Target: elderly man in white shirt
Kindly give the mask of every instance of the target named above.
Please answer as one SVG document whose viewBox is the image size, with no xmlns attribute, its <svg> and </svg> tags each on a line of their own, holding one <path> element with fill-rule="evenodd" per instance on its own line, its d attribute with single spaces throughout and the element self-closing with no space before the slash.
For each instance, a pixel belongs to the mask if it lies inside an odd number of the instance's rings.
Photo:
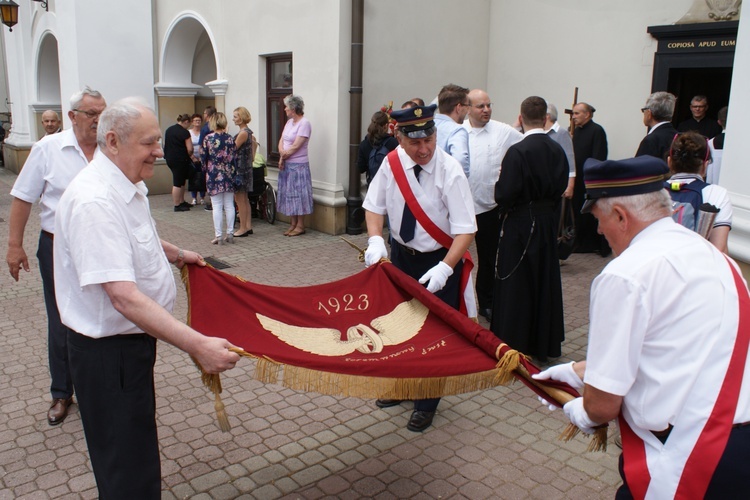
<svg viewBox="0 0 750 500">
<path fill-rule="evenodd" d="M 154 176 L 154 161 L 163 156 L 160 128 L 154 112 L 140 100 L 126 99 L 113 105 L 101 115 L 97 138 L 100 150 L 88 167 L 72 181 L 60 200 L 55 218 L 54 275 L 61 319 L 70 329 L 68 334 L 71 374 L 76 390 L 84 431 L 100 498 L 160 499 L 161 477 L 156 425 L 153 370 L 156 357 L 156 340 L 161 339 L 189 353 L 207 373 L 218 373 L 233 367 L 239 358 L 225 339 L 204 336 L 170 315 L 177 294 L 169 262 L 181 267 L 187 263 L 205 264 L 201 256 L 159 239 L 150 211 L 144 180 Z"/>
<path fill-rule="evenodd" d="M 478 301 L 478 312 L 491 322 L 492 296 L 494 280 L 495 257 L 497 249 L 500 226 L 498 209 L 494 197 L 495 186 L 500 174 L 502 160 L 509 147 L 522 139 L 523 135 L 509 125 L 492 119 L 492 103 L 487 93 L 480 89 L 474 89 L 468 95 L 470 106 L 468 114 L 468 120 L 464 120 L 463 127 L 468 131 L 470 154 L 470 171 L 469 182 L 475 208 L 477 227 L 475 238 L 478 257 L 478 267 L 476 275 L 476 290 Z"/>
<path fill-rule="evenodd" d="M 40 205 L 41 233 L 39 238 L 37 256 L 43 284 L 44 296 L 48 320 L 48 358 L 51 381 L 50 388 L 52 402 L 47 414 L 48 425 L 58 425 L 65 420 L 73 400 L 73 390 L 68 361 L 67 328 L 61 323 L 55 297 L 53 270 L 54 217 L 59 200 L 69 183 L 88 163 L 93 157 L 97 147 L 96 136 L 99 116 L 106 107 L 106 103 L 100 92 L 87 88 L 71 96 L 69 116 L 73 127 L 58 134 L 47 135 L 34 145 L 10 193 L 13 198 L 10 211 L 8 247 L 6 259 L 11 276 L 18 282 L 21 269 L 29 272 L 29 262 L 23 246 L 24 234 L 33 203 L 38 201 Z"/>
</svg>

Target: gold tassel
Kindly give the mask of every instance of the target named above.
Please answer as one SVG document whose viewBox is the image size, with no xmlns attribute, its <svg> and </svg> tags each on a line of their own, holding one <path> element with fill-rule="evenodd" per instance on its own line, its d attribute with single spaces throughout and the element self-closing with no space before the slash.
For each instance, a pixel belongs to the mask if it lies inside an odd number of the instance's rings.
<svg viewBox="0 0 750 500">
<path fill-rule="evenodd" d="M 592 452 L 601 451 L 606 453 L 607 447 L 608 424 L 597 427 L 592 435 L 591 440 L 587 448 L 587 451 Z M 574 438 L 580 431 L 578 427 L 571 423 L 569 423 L 557 439 L 567 442 Z"/>
<path fill-rule="evenodd" d="M 604 424 L 604 426 L 596 428 L 588 447 L 586 451 L 592 452 L 599 451 L 606 452 L 607 448 L 607 442 L 608 426 Z"/>
<path fill-rule="evenodd" d="M 522 354 L 518 350 L 510 349 L 500 358 L 496 366 L 498 371 L 495 380 L 498 385 L 506 385 L 514 380 L 514 371 L 519 367 Z"/>
<path fill-rule="evenodd" d="M 217 418 L 218 423 L 220 428 L 223 432 L 227 432 L 231 430 L 231 426 L 228 420 L 228 417 L 225 410 L 225 406 L 222 401 L 219 392 L 215 392 L 215 407 Z"/>
<path fill-rule="evenodd" d="M 558 439 L 567 442 L 573 439 L 580 431 L 580 429 L 572 423 L 568 423 L 568 424 L 561 434 L 558 437 Z"/>
</svg>

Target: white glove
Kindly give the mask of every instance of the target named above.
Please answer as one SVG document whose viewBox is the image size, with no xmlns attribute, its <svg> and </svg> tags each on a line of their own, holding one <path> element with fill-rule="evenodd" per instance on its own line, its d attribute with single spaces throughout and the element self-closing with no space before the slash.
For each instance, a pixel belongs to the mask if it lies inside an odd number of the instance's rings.
<svg viewBox="0 0 750 500">
<path fill-rule="evenodd" d="M 365 252 L 365 265 L 368 267 L 379 262 L 383 258 L 387 258 L 387 251 L 384 240 L 381 236 L 373 236 L 368 239 L 368 246 Z"/>
<path fill-rule="evenodd" d="M 453 273 L 453 269 L 443 261 L 440 261 L 437 265 L 430 269 L 419 279 L 419 283 L 422 284 L 429 282 L 426 287 L 429 292 L 434 293 L 442 289 L 446 284 L 448 279 Z"/>
<path fill-rule="evenodd" d="M 550 411 L 553 411 L 557 409 L 557 406 L 556 406 L 540 396 L 537 396 L 538 401 L 543 405 L 547 406 Z"/>
<path fill-rule="evenodd" d="M 586 434 L 593 434 L 595 430 L 593 428 L 600 425 L 591 420 L 583 406 L 583 398 L 579 397 L 565 404 L 563 408 L 565 414 L 571 422 Z"/>
<path fill-rule="evenodd" d="M 536 380 L 551 380 L 560 381 L 566 383 L 575 389 L 580 392 L 584 386 L 584 382 L 575 372 L 573 368 L 574 361 L 569 363 L 563 364 L 553 366 L 537 374 L 532 375 L 532 378 Z"/>
</svg>

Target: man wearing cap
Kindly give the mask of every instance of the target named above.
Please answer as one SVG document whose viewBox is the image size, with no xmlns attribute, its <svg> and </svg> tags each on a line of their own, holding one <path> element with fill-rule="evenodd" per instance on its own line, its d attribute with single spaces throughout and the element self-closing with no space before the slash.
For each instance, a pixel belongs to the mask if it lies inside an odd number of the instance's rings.
<svg viewBox="0 0 750 500">
<path fill-rule="evenodd" d="M 670 92 L 656 92 L 650 95 L 645 105 L 641 110 L 643 114 L 643 124 L 648 127 L 648 133 L 641 142 L 635 155 L 636 156 L 650 155 L 665 160 L 670 148 L 672 142 L 677 132 L 671 123 L 676 101 L 676 97 Z"/>
<path fill-rule="evenodd" d="M 385 217 L 388 217 L 392 239 L 391 260 L 396 267 L 425 285 L 427 289 L 449 305 L 457 309 L 464 303 L 471 316 L 475 316 L 475 304 L 466 304 L 463 299 L 473 300 L 473 290 L 466 286 L 461 274 L 465 265 L 462 259 L 473 239 L 476 229 L 474 208 L 468 181 L 459 163 L 436 145 L 434 114 L 436 105 L 429 105 L 393 111 L 391 116 L 398 124 L 396 136 L 400 146 L 387 155 L 371 183 L 363 203 L 369 238 L 364 260 L 367 266 L 375 264 L 388 255 L 382 235 Z M 420 433 L 431 425 L 440 399 L 415 400 L 414 411 L 406 428 Z M 400 400 L 380 400 L 375 403 L 380 408 L 398 405 Z M 445 247 L 435 239 L 446 236 L 451 245 Z M 412 211 L 409 204 L 423 211 L 424 215 Z"/>
<path fill-rule="evenodd" d="M 587 198 L 583 211 L 592 212 L 617 256 L 592 283 L 587 361 L 555 366 L 534 377 L 544 379 L 564 380 L 578 387 L 584 395 L 564 405 L 565 415 L 587 434 L 597 426 L 618 417 L 623 447 L 620 465 L 623 484 L 616 498 L 738 498 L 744 495 L 747 471 L 750 467 L 750 368 L 746 362 L 750 337 L 750 298 L 736 263 L 717 250 L 709 241 L 671 220 L 671 200 L 662 183 L 669 173 L 664 161 L 648 156 L 618 161 L 587 161 L 584 170 Z"/>
<path fill-rule="evenodd" d="M 521 103 L 519 120 L 525 131 L 523 139 L 509 148 L 502 162 L 502 168 L 494 193 L 499 209 L 501 225 L 496 262 L 491 330 L 511 347 L 542 361 L 561 355 L 561 343 L 564 338 L 564 326 L 561 279 L 557 247 L 557 236 L 561 198 L 567 186 L 569 169 L 564 149 L 544 132 L 548 104 L 541 97 L 531 96 Z"/>
<path fill-rule="evenodd" d="M 596 222 L 590 214 L 581 214 L 580 210 L 584 201 L 585 189 L 583 181 L 583 165 L 587 159 L 592 158 L 599 160 L 606 160 L 608 155 L 608 147 L 606 133 L 602 127 L 593 121 L 595 108 L 587 103 L 581 102 L 574 105 L 572 119 L 576 127 L 573 136 L 574 153 L 576 164 L 576 178 L 573 196 L 573 204 L 576 214 L 576 235 L 574 253 L 588 253 L 599 252 L 603 257 L 609 255 L 611 251 L 606 241 L 597 231 Z"/>
</svg>

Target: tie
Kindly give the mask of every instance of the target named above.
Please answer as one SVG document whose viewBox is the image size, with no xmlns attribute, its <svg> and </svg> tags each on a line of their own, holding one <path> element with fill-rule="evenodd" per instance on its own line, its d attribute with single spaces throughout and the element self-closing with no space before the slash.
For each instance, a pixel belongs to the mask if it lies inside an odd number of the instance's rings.
<svg viewBox="0 0 750 500">
<path fill-rule="evenodd" d="M 413 214 L 406 203 L 405 203 L 403 212 L 401 225 L 399 233 L 404 243 L 410 242 L 414 237 L 415 232 L 416 220 Z M 415 165 L 413 169 L 414 174 L 417 179 L 419 183 L 419 175 L 423 168 L 419 165 Z"/>
</svg>

